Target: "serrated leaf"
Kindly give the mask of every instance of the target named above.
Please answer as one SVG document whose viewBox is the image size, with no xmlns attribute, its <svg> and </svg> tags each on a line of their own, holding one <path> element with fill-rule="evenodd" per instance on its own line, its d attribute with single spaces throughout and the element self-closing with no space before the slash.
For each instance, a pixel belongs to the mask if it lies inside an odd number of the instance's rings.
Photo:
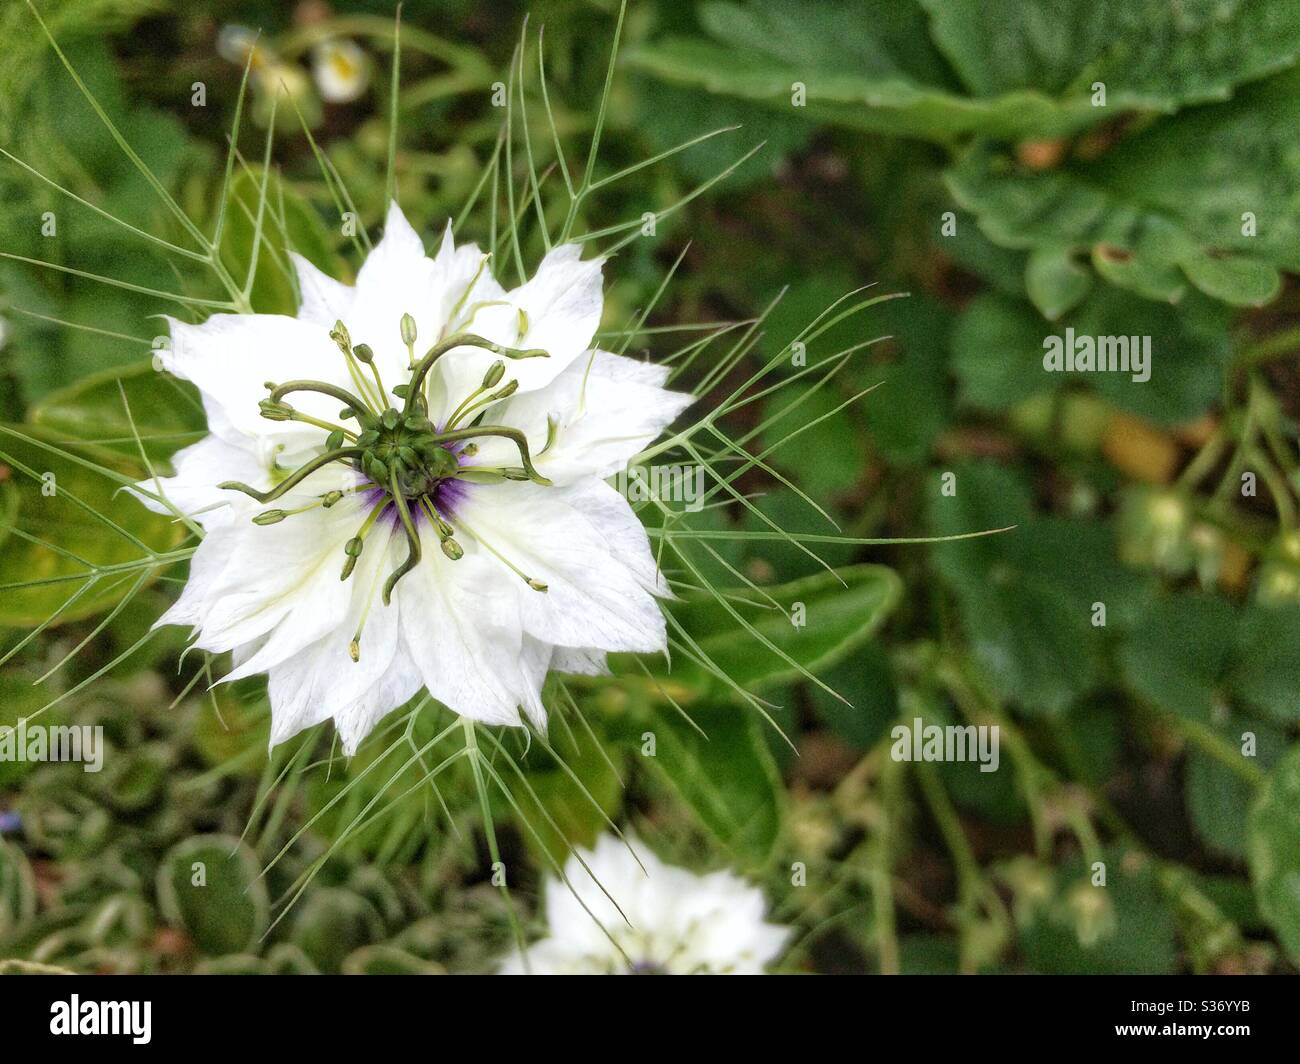
<svg viewBox="0 0 1300 1064">
<path fill-rule="evenodd" d="M 1065 136 L 1134 109 L 1173 112 L 1187 105 L 1227 99 L 1234 87 L 1288 67 L 1300 56 L 1300 31 L 1288 0 L 1208 0 L 1174 6 L 1163 0 L 1050 0 L 1015 0 L 992 6 L 971 0 L 863 0 L 842 3 L 762 1 L 748 4 L 710 3 L 701 8 L 701 22 L 710 39 L 674 37 L 632 51 L 630 61 L 664 79 L 790 110 L 796 85 L 805 87 L 806 99 L 798 111 L 811 120 L 943 141 L 974 133 L 1002 139 Z M 1106 106 L 1093 105 L 1093 84 L 1106 84 Z"/>
<path fill-rule="evenodd" d="M 1300 28 L 1289 0 L 1203 0 L 1174 4 L 1163 0 L 1003 0 L 991 5 L 980 0 L 919 0 L 929 14 L 932 36 L 970 91 L 980 99 L 1019 92 L 1044 95 L 1053 101 L 1068 124 L 1087 124 L 1126 109 L 1173 111 L 1186 105 L 1226 99 L 1233 87 L 1290 66 L 1300 54 Z M 1099 82 L 1106 86 L 1105 107 L 1092 106 L 1092 86 Z"/>
<path fill-rule="evenodd" d="M 1017 165 L 987 145 L 970 150 L 945 176 L 957 203 L 977 215 L 981 228 L 996 244 L 1015 249 L 1062 248 L 1089 257 L 1095 270 L 1111 282 L 1153 300 L 1178 301 L 1191 285 L 1231 305 L 1254 306 L 1270 300 L 1279 288 L 1278 271 L 1300 269 L 1300 212 L 1295 211 L 1293 191 L 1300 178 L 1300 163 L 1288 149 L 1300 112 L 1300 74 L 1289 73 L 1248 89 L 1228 103 L 1190 110 L 1133 135 L 1091 162 L 1076 161 L 1061 169 L 1039 172 Z"/>
</svg>

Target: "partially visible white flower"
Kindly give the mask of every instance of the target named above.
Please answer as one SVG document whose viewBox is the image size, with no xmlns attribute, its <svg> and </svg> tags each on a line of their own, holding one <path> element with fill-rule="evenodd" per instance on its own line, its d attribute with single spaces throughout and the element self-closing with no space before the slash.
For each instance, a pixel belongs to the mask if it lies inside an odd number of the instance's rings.
<svg viewBox="0 0 1300 1064">
<path fill-rule="evenodd" d="M 265 45 L 259 44 L 258 35 L 253 29 L 237 24 L 227 24 L 219 30 L 215 47 L 222 59 L 243 67 L 249 60 L 251 52 L 252 62 L 255 67 L 262 64 L 271 57 Z"/>
<path fill-rule="evenodd" d="M 761 891 L 729 870 L 700 875 L 667 865 L 633 840 L 635 855 L 623 841 L 605 834 L 591 852 L 581 851 L 590 872 L 573 856 L 564 866 L 569 885 L 550 878 L 544 896 L 549 935 L 527 949 L 527 964 L 517 951 L 502 964 L 501 974 L 762 974 L 783 951 L 790 929 L 765 922 L 766 904 Z"/>
<path fill-rule="evenodd" d="M 320 42 L 313 50 L 312 61 L 313 74 L 318 91 L 322 99 L 330 103 L 348 103 L 356 100 L 366 91 L 370 78 L 370 64 L 366 53 L 352 40 L 338 38 Z"/>
<path fill-rule="evenodd" d="M 528 282 L 508 292 L 491 276 L 486 255 L 473 245 L 454 245 L 449 226 L 433 259 L 394 203 L 382 238 L 349 288 L 294 255 L 302 295 L 298 316 L 216 314 L 200 325 L 171 321 L 172 347 L 159 354 L 165 368 L 199 388 L 211 435 L 175 455 L 175 477 L 140 482 L 136 494 L 153 510 L 188 514 L 205 529 L 181 597 L 158 623 L 190 626 L 200 649 L 233 653 L 235 668 L 225 680 L 268 672 L 273 745 L 331 718 L 349 754 L 388 712 L 424 689 L 454 712 L 485 723 L 545 727 L 540 689 L 548 671 L 603 672 L 606 651 L 661 652 L 667 647 L 665 621 L 655 597 L 668 594 L 644 529 L 624 498 L 606 482 L 688 405 L 692 397 L 663 389 L 668 370 L 599 350 L 592 344 L 603 306 L 601 260 L 582 261 L 577 244 L 554 247 Z"/>
<path fill-rule="evenodd" d="M 254 93 L 254 117 L 259 124 L 265 125 L 270 122 L 273 99 L 282 92 L 292 104 L 278 113 L 277 122 L 287 128 L 297 128 L 299 114 L 308 126 L 315 126 L 320 121 L 320 104 L 311 88 L 311 82 L 305 71 L 295 64 L 286 62 L 270 47 L 262 42 L 258 33 L 239 24 L 228 24 L 219 31 L 215 48 L 222 58 L 241 67 L 248 65 Z"/>
</svg>

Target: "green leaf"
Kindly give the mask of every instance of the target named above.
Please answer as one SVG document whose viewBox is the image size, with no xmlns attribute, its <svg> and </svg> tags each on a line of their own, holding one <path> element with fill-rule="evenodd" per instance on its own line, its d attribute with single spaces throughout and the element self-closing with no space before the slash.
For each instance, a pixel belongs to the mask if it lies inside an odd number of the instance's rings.
<svg viewBox="0 0 1300 1064">
<path fill-rule="evenodd" d="M 1042 343 L 1045 333 L 1044 324 L 1024 302 L 1000 294 L 988 293 L 973 299 L 959 317 L 952 336 L 952 368 L 960 383 L 960 393 L 964 401 L 980 409 L 999 412 L 1008 410 L 1033 395 L 1053 388 L 1057 382 L 1042 371 Z"/>
<path fill-rule="evenodd" d="M 1300 161 L 1287 149 L 1300 115 L 1300 74 L 1290 73 L 1244 91 L 1232 102 L 1188 111 L 1130 136 L 1093 161 L 1078 161 L 1046 173 L 1024 168 L 985 144 L 970 150 L 945 176 L 956 202 L 977 216 L 981 228 L 993 242 L 1012 249 L 1052 249 L 1090 258 L 1095 270 L 1111 282 L 1153 300 L 1179 301 L 1190 285 L 1231 305 L 1257 306 L 1272 300 L 1279 288 L 1278 271 L 1300 269 L 1300 213 L 1295 210 L 1292 192 L 1300 178 Z M 1231 195 L 1225 195 L 1225 175 L 1231 175 Z"/>
<path fill-rule="evenodd" d="M 1300 963 L 1300 848 L 1296 841 L 1300 836 L 1300 749 L 1292 749 L 1275 768 L 1260 791 L 1248 820 L 1247 855 L 1256 896 L 1262 915 L 1274 930 L 1294 962 Z"/>
<path fill-rule="evenodd" d="M 993 536 L 934 545 L 933 554 L 940 575 L 955 593 L 965 632 L 973 651 L 1002 695 L 1017 702 L 1028 714 L 1059 715 L 1100 681 L 1106 628 L 1092 626 L 1094 602 L 1107 605 L 1107 625 L 1117 625 L 1132 612 L 1142 589 L 1118 565 L 1112 533 L 1100 524 L 1034 515 L 1025 486 L 1011 473 L 991 464 L 975 463 L 955 467 L 955 496 L 944 496 L 937 481 L 931 485 L 930 521 L 935 535 L 951 535 L 1016 525 L 1011 531 Z"/>
<path fill-rule="evenodd" d="M 1031 252 L 1026 266 L 1025 285 L 1030 299 L 1045 317 L 1053 321 L 1078 304 L 1088 293 L 1092 285 L 1092 276 L 1077 263 L 1068 248 L 1045 246 Z"/>
<path fill-rule="evenodd" d="M 46 621 L 84 587 L 85 561 L 99 567 L 134 562 L 149 556 L 121 532 L 134 535 L 153 551 L 164 551 L 179 543 L 185 528 L 166 517 L 149 511 L 135 499 L 120 491 L 118 482 L 65 456 L 18 437 L 0 426 L 0 464 L 21 463 L 45 480 L 34 480 L 14 465 L 10 476 L 23 498 L 14 529 L 43 542 L 37 543 L 13 533 L 0 554 L 0 626 L 30 626 Z M 90 616 L 120 601 L 142 569 L 105 576 L 57 615 L 56 624 Z M 119 473 L 139 477 L 140 471 L 129 462 L 104 450 L 60 448 Z M 20 425 L 12 430 L 39 442 L 50 443 L 47 430 Z M 76 497 L 123 531 L 116 531 L 75 504 Z"/>
<path fill-rule="evenodd" d="M 740 686 L 754 693 L 836 664 L 877 630 L 897 602 L 901 589 L 897 575 L 885 567 L 866 564 L 846 567 L 762 590 L 782 608 L 778 609 L 734 600 L 731 605 L 759 634 L 795 662 L 794 666 L 758 642 L 722 605 L 709 595 L 696 594 L 670 607 L 707 656 Z M 725 695 L 730 688 L 686 657 L 676 658 L 669 673 L 661 663 L 656 672 L 704 694 Z M 751 602 L 759 601 L 759 595 L 747 588 L 735 592 Z"/>
<path fill-rule="evenodd" d="M 1064 866 L 1057 891 L 1032 925 L 1025 929 L 1021 944 L 1032 971 L 1043 974 L 1164 974 L 1172 971 L 1176 962 L 1174 918 L 1158 887 L 1152 863 L 1125 861 L 1123 853 L 1111 850 L 1105 854 L 1106 886 L 1093 886 L 1091 868 L 1076 859 Z"/>
<path fill-rule="evenodd" d="M 944 141 L 973 132 L 999 138 L 1063 136 L 1135 109 L 1172 112 L 1187 105 L 1225 99 L 1235 86 L 1286 68 L 1300 55 L 1300 32 L 1288 0 L 1259 0 L 1171 5 L 1162 0 L 1055 0 L 1045 12 L 1043 0 L 1014 0 L 991 6 L 972 0 L 859 0 L 853 2 L 759 0 L 750 4 L 707 3 L 699 11 L 709 39 L 673 37 L 630 51 L 629 61 L 665 80 L 753 100 L 790 113 L 795 84 L 806 86 L 806 101 L 794 111 L 813 121 Z M 1093 83 L 1106 82 L 1106 106 L 1093 106 Z"/>
<path fill-rule="evenodd" d="M 1199 415 L 1220 392 L 1223 369 L 1230 356 L 1227 313 L 1204 297 L 1193 293 L 1178 307 L 1150 302 L 1132 293 L 1109 287 L 1098 288 L 1054 325 L 1044 320 L 1028 302 L 990 293 L 974 299 L 959 318 L 953 337 L 953 369 L 961 382 L 963 399 L 982 409 L 1002 412 L 1035 395 L 1065 386 L 1086 385 L 1118 407 L 1162 424 L 1178 423 Z M 1047 336 L 1065 337 L 1068 328 L 1075 336 L 1150 337 L 1149 380 L 1134 380 L 1135 372 L 1109 371 L 1047 372 L 1043 362 Z"/>
<path fill-rule="evenodd" d="M 1173 111 L 1190 104 L 1223 100 L 1237 85 L 1288 67 L 1300 54 L 1300 28 L 1289 0 L 1203 0 L 1172 5 L 1164 0 L 1003 0 L 991 5 L 980 0 L 920 0 L 930 16 L 931 35 L 972 93 L 980 99 L 1022 93 L 1051 100 L 1066 126 L 1100 121 L 1126 109 Z M 1106 106 L 1092 107 L 1093 84 L 1105 83 Z"/>
<path fill-rule="evenodd" d="M 369 900 L 345 888 L 327 887 L 307 893 L 299 905 L 294 919 L 291 941 L 302 950 L 321 971 L 330 974 L 339 972 L 346 958 L 355 951 L 382 938 L 385 930 L 382 918 Z"/>
<path fill-rule="evenodd" d="M 1207 724 L 1214 718 L 1236 625 L 1233 607 L 1222 599 L 1204 593 L 1190 593 L 1154 602 L 1134 628 L 1120 650 L 1120 661 L 1130 685 L 1145 698 L 1178 715 Z"/>
<path fill-rule="evenodd" d="M 65 439 L 102 446 L 138 459 L 141 444 L 151 460 L 164 460 L 177 450 L 200 439 L 206 430 L 203 410 L 193 386 L 155 370 L 149 362 L 125 368 L 105 370 L 46 396 L 29 408 L 28 420 Z"/>
<path fill-rule="evenodd" d="M 780 776 L 762 734 L 760 719 L 752 709 L 729 704 L 692 706 L 688 723 L 673 709 L 657 710 L 649 726 L 655 741 L 655 757 L 646 759 L 662 773 L 676 793 L 701 821 L 747 868 L 762 867 L 775 845 L 780 830 L 782 797 Z"/>
<path fill-rule="evenodd" d="M 1188 812 L 1199 837 L 1216 851 L 1238 859 L 1245 857 L 1248 812 L 1256 795 L 1255 787 L 1223 762 L 1196 749 L 1190 749 L 1187 758 L 1184 787 Z M 1286 736 L 1280 729 L 1236 714 L 1217 728 L 1234 747 L 1240 748 L 1243 733 L 1250 731 L 1256 738 L 1255 759 L 1262 769 L 1274 765 L 1286 746 Z"/>
<path fill-rule="evenodd" d="M 1238 631 L 1228 683 L 1242 702 L 1266 714 L 1280 724 L 1293 724 L 1300 720 L 1300 641 L 1296 638 L 1300 629 L 1300 604 L 1291 603 L 1272 606 L 1251 605 L 1244 608 Z"/>
<path fill-rule="evenodd" d="M 259 877 L 258 861 L 252 850 L 239 839 L 225 835 L 197 835 L 184 840 L 170 850 L 159 865 L 157 880 L 158 901 L 165 919 L 183 928 L 207 954 L 239 953 L 252 948 L 268 925 L 269 902 L 265 880 Z"/>
<path fill-rule="evenodd" d="M 550 856 L 562 863 L 573 845 L 592 846 L 611 818 L 616 817 L 622 798 L 622 785 L 609 764 L 614 755 L 602 751 L 591 734 L 577 723 L 571 723 L 569 727 L 559 726 L 551 729 L 553 756 L 537 744 L 531 748 L 524 766 L 528 782 L 544 810 L 555 823 L 554 827 L 534 806 L 533 796 L 510 780 L 531 829 L 521 826 L 519 832 L 540 864 L 545 865 L 545 857 L 535 852 L 538 844 L 532 833 L 539 835 Z M 557 763 L 556 757 L 563 759 L 567 772 Z"/>
<path fill-rule="evenodd" d="M 835 735 L 855 749 L 866 750 L 875 745 L 898 715 L 898 692 L 888 654 L 876 643 L 868 642 L 849 655 L 836 666 L 822 674 L 822 679 L 846 701 L 835 698 L 819 687 L 812 686 L 809 691 L 816 712 Z"/>
<path fill-rule="evenodd" d="M 1216 708 L 1229 703 L 1260 712 L 1281 725 L 1300 720 L 1300 650 L 1294 637 L 1300 622 L 1300 606 L 1249 606 L 1239 609 L 1219 598 L 1200 593 L 1185 593 L 1156 601 L 1138 618 L 1120 651 L 1120 663 L 1131 686 L 1143 696 L 1172 713 L 1208 724 L 1216 718 Z"/>
<path fill-rule="evenodd" d="M 257 313 L 296 314 L 298 302 L 295 275 L 289 256 L 290 251 L 297 252 L 332 276 L 338 276 L 341 267 L 320 217 L 293 189 L 273 173 L 267 180 L 266 203 L 262 226 L 262 244 L 258 257 L 256 275 L 251 294 L 252 307 Z M 222 235 L 221 258 L 238 283 L 243 284 L 252 259 L 253 243 L 262 191 L 262 170 L 255 167 L 239 171 L 232 180 L 227 199 L 226 222 Z"/>
<path fill-rule="evenodd" d="M 30 864 L 23 852 L 17 847 L 0 838 L 0 942 L 7 942 L 24 929 L 36 915 L 37 907 L 36 881 Z"/>
<path fill-rule="evenodd" d="M 855 380 L 865 386 L 881 382 L 881 387 L 862 398 L 854 409 L 861 409 L 872 439 L 887 459 L 897 463 L 918 464 L 929 458 L 935 438 L 948 426 L 952 415 L 948 369 L 948 351 L 956 314 L 942 302 L 921 292 L 872 308 L 871 328 L 893 339 L 864 353 L 871 359 L 869 367 L 858 362 Z M 882 368 L 879 358 L 890 358 L 890 362 Z"/>
</svg>

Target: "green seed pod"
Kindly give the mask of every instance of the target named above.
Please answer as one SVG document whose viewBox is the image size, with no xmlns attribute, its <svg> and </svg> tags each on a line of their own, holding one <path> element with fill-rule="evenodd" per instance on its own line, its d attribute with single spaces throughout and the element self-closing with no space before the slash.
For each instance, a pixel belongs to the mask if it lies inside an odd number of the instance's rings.
<svg viewBox="0 0 1300 1064">
<path fill-rule="evenodd" d="M 348 557 L 355 558 L 361 555 L 364 545 L 364 540 L 359 537 L 354 537 L 345 544 L 345 553 Z"/>
<path fill-rule="evenodd" d="M 404 344 L 410 346 L 415 344 L 417 337 L 416 323 L 413 317 L 408 313 L 404 313 L 400 321 L 401 338 Z"/>
<path fill-rule="evenodd" d="M 441 547 L 443 552 L 449 559 L 454 561 L 459 560 L 463 557 L 464 552 L 462 547 L 452 537 L 446 537 L 441 542 Z"/>
<path fill-rule="evenodd" d="M 506 398 L 515 393 L 519 389 L 519 384 L 517 380 L 512 380 L 492 395 L 492 398 L 497 400 Z"/>
<path fill-rule="evenodd" d="M 328 435 L 326 441 L 326 446 L 327 450 L 336 450 L 342 446 L 345 438 L 343 430 L 335 430 Z"/>
<path fill-rule="evenodd" d="M 380 433 L 372 428 L 361 433 L 356 441 L 358 446 L 363 447 L 368 447 L 372 446 L 378 442 L 380 438 Z"/>
<path fill-rule="evenodd" d="M 365 343 L 356 345 L 353 349 L 353 354 L 362 362 L 369 364 L 373 362 L 374 356 L 372 349 Z"/>
<path fill-rule="evenodd" d="M 272 525 L 281 522 L 288 516 L 287 512 L 281 509 L 271 509 L 258 514 L 252 519 L 255 524 L 262 526 Z"/>
<path fill-rule="evenodd" d="M 389 431 L 396 429 L 402 417 L 396 409 L 390 408 L 383 412 L 381 418 L 381 422 L 384 428 Z"/>
<path fill-rule="evenodd" d="M 343 495 L 342 491 L 335 490 L 327 493 L 323 496 L 322 505 L 326 508 L 330 508 L 342 499 Z"/>
<path fill-rule="evenodd" d="M 388 469 L 383 461 L 373 456 L 369 456 L 365 462 L 366 473 L 377 483 L 385 483 L 388 478 Z"/>
<path fill-rule="evenodd" d="M 500 382 L 504 375 L 505 369 L 505 365 L 503 361 L 497 360 L 489 369 L 484 376 L 481 387 L 485 390 L 493 388 Z"/>
</svg>

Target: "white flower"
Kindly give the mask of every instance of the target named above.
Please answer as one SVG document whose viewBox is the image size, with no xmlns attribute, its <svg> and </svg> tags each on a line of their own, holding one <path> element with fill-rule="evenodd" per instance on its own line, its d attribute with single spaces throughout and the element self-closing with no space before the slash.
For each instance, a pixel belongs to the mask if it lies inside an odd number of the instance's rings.
<svg viewBox="0 0 1300 1064">
<path fill-rule="evenodd" d="M 720 974 L 760 974 L 784 950 L 790 930 L 765 922 L 766 905 L 761 891 L 727 870 L 700 875 L 663 863 L 634 841 L 630 844 L 605 834 L 591 852 L 580 851 L 590 871 L 574 856 L 564 865 L 568 885 L 554 879 L 547 881 L 544 898 L 550 935 L 527 949 L 527 966 L 517 951 L 503 963 L 501 974 Z"/>
<path fill-rule="evenodd" d="M 363 94 L 368 86 L 370 77 L 370 64 L 365 52 L 353 41 L 345 39 L 334 39 L 322 42 L 313 49 L 312 66 L 315 83 L 322 99 L 331 103 L 348 103 L 356 100 Z"/>
<path fill-rule="evenodd" d="M 454 246 L 449 227 L 435 258 L 426 257 L 420 238 L 393 204 L 384 235 L 349 288 L 295 256 L 302 296 L 298 316 L 218 314 L 198 326 L 171 321 L 172 348 L 160 354 L 165 368 L 199 387 L 211 435 L 175 456 L 175 477 L 140 482 L 135 491 L 151 509 L 187 513 L 205 529 L 184 592 L 158 623 L 192 625 L 195 645 L 211 652 L 233 651 L 235 667 L 225 680 L 268 672 L 273 745 L 331 717 L 349 754 L 384 715 L 424 688 L 461 716 L 498 725 L 546 724 L 539 691 L 548 670 L 600 673 L 606 651 L 661 652 L 667 643 L 658 597 L 667 593 L 644 530 L 624 498 L 605 482 L 688 405 L 691 398 L 662 388 L 667 370 L 592 348 L 602 310 L 601 261 L 583 261 L 575 244 L 552 249 L 529 282 L 507 293 L 491 276 L 487 257 L 472 245 Z"/>
</svg>

